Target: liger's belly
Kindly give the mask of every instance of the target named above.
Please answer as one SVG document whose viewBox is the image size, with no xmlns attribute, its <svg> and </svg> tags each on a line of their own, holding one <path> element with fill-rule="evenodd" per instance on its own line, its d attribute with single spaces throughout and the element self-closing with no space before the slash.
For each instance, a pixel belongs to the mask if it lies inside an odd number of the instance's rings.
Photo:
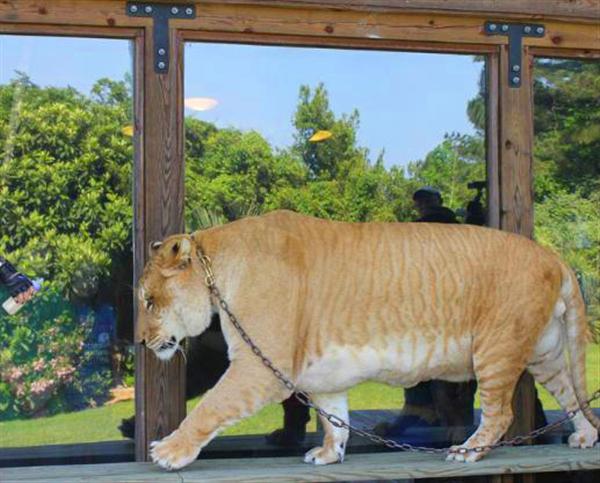
<svg viewBox="0 0 600 483">
<path fill-rule="evenodd" d="M 297 381 L 298 388 L 315 393 L 343 391 L 363 381 L 374 380 L 406 387 L 410 387 L 424 380 L 441 379 L 457 382 L 473 379 L 473 367 L 471 353 L 471 337 L 428 339 L 424 337 L 415 336 L 392 340 L 388 340 L 383 344 L 375 344 L 359 347 L 330 344 L 328 349 L 321 357 L 315 358 L 308 357 Z"/>
</svg>

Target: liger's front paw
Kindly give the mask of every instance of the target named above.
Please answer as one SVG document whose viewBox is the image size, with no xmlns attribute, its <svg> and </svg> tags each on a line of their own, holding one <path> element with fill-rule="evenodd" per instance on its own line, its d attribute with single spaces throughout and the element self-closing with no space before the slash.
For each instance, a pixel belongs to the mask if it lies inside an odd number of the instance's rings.
<svg viewBox="0 0 600 483">
<path fill-rule="evenodd" d="M 193 462 L 197 457 L 200 451 L 198 447 L 190 443 L 190 441 L 177 430 L 170 435 L 159 441 L 152 442 L 150 446 L 150 454 L 153 462 L 168 470 L 177 470 Z"/>
</svg>

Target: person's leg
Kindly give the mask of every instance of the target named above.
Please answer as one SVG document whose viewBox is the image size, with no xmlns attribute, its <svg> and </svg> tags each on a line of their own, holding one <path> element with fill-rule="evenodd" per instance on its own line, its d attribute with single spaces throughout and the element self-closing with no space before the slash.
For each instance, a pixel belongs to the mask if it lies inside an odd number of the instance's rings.
<svg viewBox="0 0 600 483">
<path fill-rule="evenodd" d="M 292 394 L 289 398 L 282 402 L 284 413 L 284 424 L 283 428 L 278 429 L 266 436 L 267 442 L 275 445 L 284 446 L 290 446 L 299 444 L 305 439 L 306 431 L 306 425 L 310 419 L 310 415 L 309 408 L 303 404 Z"/>
<path fill-rule="evenodd" d="M 393 422 L 379 424 L 374 429 L 376 433 L 387 436 L 400 436 L 408 427 L 421 426 L 430 426 L 435 424 L 437 419 L 432 396 L 432 381 L 428 381 L 417 384 L 413 387 L 405 389 L 404 393 L 405 397 L 404 405 L 400 414 Z"/>
</svg>

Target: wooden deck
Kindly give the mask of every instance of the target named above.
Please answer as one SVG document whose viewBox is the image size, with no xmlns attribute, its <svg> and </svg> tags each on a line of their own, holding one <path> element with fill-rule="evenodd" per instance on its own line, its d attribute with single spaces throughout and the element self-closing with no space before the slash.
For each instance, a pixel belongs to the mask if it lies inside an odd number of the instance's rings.
<svg viewBox="0 0 600 483">
<path fill-rule="evenodd" d="M 106 482 L 151 482 L 159 480 L 163 482 L 279 482 L 388 480 L 526 473 L 536 473 L 590 470 L 600 470 L 600 448 L 581 450 L 571 449 L 563 445 L 541 445 L 543 446 L 504 448 L 496 450 L 481 462 L 470 464 L 447 462 L 439 455 L 403 453 L 350 454 L 343 464 L 320 467 L 306 464 L 298 457 L 199 460 L 183 470 L 175 472 L 166 472 L 149 463 L 125 463 L 57 466 L 43 466 L 20 468 L 5 468 L 0 470 L 0 480 L 4 483 L 15 482 L 47 482 L 64 483 L 93 481 Z"/>
</svg>

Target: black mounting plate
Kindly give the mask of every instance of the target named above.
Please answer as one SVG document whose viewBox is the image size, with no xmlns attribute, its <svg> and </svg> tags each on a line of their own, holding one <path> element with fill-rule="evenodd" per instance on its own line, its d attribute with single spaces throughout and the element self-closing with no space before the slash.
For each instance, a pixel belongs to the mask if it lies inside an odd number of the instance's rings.
<svg viewBox="0 0 600 483">
<path fill-rule="evenodd" d="M 522 37 L 536 37 L 540 38 L 544 36 L 546 32 L 545 26 L 541 24 L 525 23 L 513 23 L 497 21 L 486 21 L 484 27 L 485 35 L 503 35 L 508 36 L 509 46 L 509 55 L 508 78 L 509 87 L 516 88 L 521 87 L 522 71 Z"/>
<path fill-rule="evenodd" d="M 152 17 L 154 20 L 153 37 L 154 43 L 154 64 L 155 72 L 160 73 L 167 73 L 169 68 L 169 30 L 168 21 L 173 18 L 184 19 L 192 19 L 196 17 L 196 8 L 194 4 L 161 4 L 145 2 L 137 2 L 133 1 L 126 4 L 126 15 L 138 17 Z"/>
</svg>

